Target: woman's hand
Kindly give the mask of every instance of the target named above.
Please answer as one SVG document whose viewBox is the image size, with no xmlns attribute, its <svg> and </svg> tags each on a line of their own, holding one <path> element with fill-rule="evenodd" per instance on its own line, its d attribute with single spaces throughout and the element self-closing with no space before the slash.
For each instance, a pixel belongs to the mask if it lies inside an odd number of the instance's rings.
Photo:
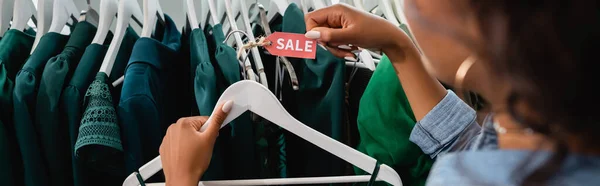
<svg viewBox="0 0 600 186">
<path fill-rule="evenodd" d="M 229 101 L 216 108 L 213 112 L 211 121 L 207 124 L 208 117 L 204 116 L 182 118 L 168 128 L 167 132 L 160 147 L 160 154 L 167 185 L 188 186 L 197 185 L 202 175 L 208 167 L 210 162 L 215 142 L 219 132 L 220 127 L 233 105 L 233 101 Z M 199 131 L 203 124 L 209 125 L 206 131 L 202 132 Z"/>
<path fill-rule="evenodd" d="M 337 4 L 332 6 L 317 10 L 306 15 L 305 19 L 307 31 L 306 37 L 313 39 L 318 39 L 321 44 L 327 47 L 330 52 L 339 57 L 355 57 L 351 51 L 352 49 L 341 49 L 337 46 L 351 44 L 363 48 L 369 48 L 380 49 L 392 59 L 398 59 L 394 61 L 403 61 L 408 56 L 418 58 L 419 55 L 413 43 L 410 39 L 401 29 L 382 18 L 343 4 Z"/>
</svg>

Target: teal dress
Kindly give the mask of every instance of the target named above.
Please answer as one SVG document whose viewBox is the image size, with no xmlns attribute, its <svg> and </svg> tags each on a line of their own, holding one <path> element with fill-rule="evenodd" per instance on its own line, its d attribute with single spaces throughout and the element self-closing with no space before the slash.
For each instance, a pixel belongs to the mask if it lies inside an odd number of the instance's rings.
<svg viewBox="0 0 600 186">
<path fill-rule="evenodd" d="M 69 140 L 69 128 L 67 124 L 60 121 L 59 116 L 59 109 L 60 97 L 64 88 L 78 63 L 85 49 L 91 42 L 97 30 L 95 26 L 87 22 L 83 21 L 76 25 L 66 46 L 61 53 L 51 58 L 46 65 L 43 72 L 36 103 L 35 122 L 41 141 L 43 151 L 48 165 L 51 181 L 51 185 L 73 185 L 73 178 L 71 160 L 72 149 Z"/>
<path fill-rule="evenodd" d="M 189 86 L 189 82 L 184 80 L 189 78 L 189 69 L 184 68 L 186 62 L 179 60 L 179 51 L 181 44 L 181 35 L 176 26 L 169 16 L 165 15 L 165 24 L 157 23 L 154 38 L 139 38 L 134 47 L 126 71 L 119 105 L 117 109 L 118 115 L 118 122 L 121 128 L 121 133 L 125 155 L 126 173 L 130 174 L 138 169 L 144 164 L 156 157 L 163 138 L 169 125 L 176 122 L 181 117 L 187 116 L 190 108 L 182 105 L 189 104 L 186 93 L 182 91 L 182 87 Z"/>
<path fill-rule="evenodd" d="M 23 172 L 22 161 L 19 148 L 17 142 L 14 125 L 12 119 L 13 115 L 13 94 L 14 82 L 16 74 L 21 68 L 23 64 L 28 57 L 35 38 L 31 35 L 18 30 L 11 29 L 5 33 L 4 37 L 0 42 L 0 123 L 4 124 L 0 126 L 0 152 L 2 152 L 0 156 L 0 172 L 4 173 L 0 175 L 0 181 L 9 185 L 23 185 Z"/>
<path fill-rule="evenodd" d="M 96 130 L 87 130 L 86 127 L 80 129 L 80 124 L 88 104 L 84 104 L 84 99 L 86 92 L 91 83 L 95 80 L 96 74 L 99 70 L 108 49 L 108 45 L 112 39 L 110 32 L 104 43 L 107 45 L 93 44 L 89 45 L 85 50 L 78 65 L 63 92 L 60 101 L 60 121 L 68 125 L 71 151 L 71 160 L 73 164 L 74 186 L 117 185 L 121 184 L 125 177 L 124 166 L 123 153 L 118 151 L 113 151 L 111 147 L 108 147 L 98 143 L 90 143 L 106 134 Z M 129 59 L 134 44 L 139 37 L 132 28 L 128 28 L 119 49 L 113 68 L 112 73 L 116 76 L 123 74 L 123 70 Z M 111 89 L 113 93 L 118 91 L 121 85 Z M 81 137 L 78 146 L 76 146 L 78 137 Z M 115 97 L 113 94 L 112 99 L 114 105 L 115 103 Z M 93 144 L 88 146 L 82 144 Z"/>
<path fill-rule="evenodd" d="M 235 50 L 223 42 L 225 39 L 221 24 L 217 24 L 212 27 L 208 25 L 205 29 L 205 34 L 207 38 L 206 47 L 197 47 L 202 45 L 196 44 L 197 49 L 191 51 L 193 58 L 201 58 L 201 62 L 196 68 L 194 92 L 200 114 L 203 115 L 210 115 L 214 108 L 218 99 L 224 90 L 232 84 L 241 80 L 241 74 L 239 62 L 237 59 Z M 217 139 L 213 153 L 214 158 L 206 173 L 202 179 L 207 180 L 232 179 L 242 179 L 259 178 L 259 171 L 256 171 L 260 164 L 255 160 L 253 125 L 251 122 L 249 113 L 243 114 L 221 130 L 220 135 Z M 200 30 L 195 31 L 196 37 L 201 37 Z M 211 56 L 210 58 L 200 56 Z"/>
<path fill-rule="evenodd" d="M 42 79 L 42 72 L 45 65 L 51 57 L 59 53 L 68 41 L 69 37 L 58 33 L 47 33 L 41 38 L 39 43 L 32 55 L 28 59 L 17 75 L 13 97 L 14 107 L 14 118 L 15 130 L 21 151 L 21 155 L 23 159 L 25 181 L 25 185 L 31 186 L 40 185 L 49 185 L 51 178 L 49 166 L 50 162 L 45 159 L 45 153 L 53 153 L 55 149 L 49 149 L 45 152 L 42 146 L 45 141 L 39 134 L 40 126 L 34 123 L 36 117 L 35 112 L 37 90 Z"/>
<path fill-rule="evenodd" d="M 344 86 L 345 82 L 345 60 L 335 57 L 329 52 L 317 46 L 316 59 L 299 59 L 289 58 L 296 72 L 300 84 L 298 90 L 293 90 L 289 84 L 283 86 L 283 104 L 287 111 L 289 112 L 297 119 L 308 126 L 338 141 L 342 142 L 343 129 L 343 118 L 345 90 Z M 298 137 L 286 131 L 287 168 L 289 177 L 324 176 L 341 176 L 346 165 L 343 160 Z M 290 4 L 284 14 L 282 22 L 282 31 L 286 32 L 303 34 L 307 31 L 304 22 L 304 15 L 299 7 L 294 4 Z M 284 82 L 289 83 L 289 76 L 285 76 Z"/>
</svg>

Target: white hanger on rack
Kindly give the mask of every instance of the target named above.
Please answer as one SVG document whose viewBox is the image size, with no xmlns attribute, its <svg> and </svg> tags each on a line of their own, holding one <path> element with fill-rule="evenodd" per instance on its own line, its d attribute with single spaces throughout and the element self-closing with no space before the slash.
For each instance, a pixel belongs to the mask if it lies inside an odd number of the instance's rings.
<svg viewBox="0 0 600 186">
<path fill-rule="evenodd" d="M 199 23 L 198 18 L 196 12 L 196 5 L 194 1 L 195 0 L 184 0 L 186 1 L 182 4 L 184 5 L 185 16 L 187 16 L 187 21 L 189 22 L 191 29 L 191 30 L 198 29 L 199 29 Z"/>
<path fill-rule="evenodd" d="M 110 30 L 111 25 L 118 11 L 118 8 L 119 4 L 117 0 L 101 0 L 100 3 L 100 9 L 99 7 L 100 15 L 99 22 L 97 31 L 91 43 L 103 45 Z"/>
<path fill-rule="evenodd" d="M 49 32 L 60 33 L 63 29 L 70 19 L 74 22 L 73 26 L 76 21 L 75 16 L 79 16 L 79 11 L 72 0 L 54 0 L 53 5 L 53 11 L 51 24 L 49 30 Z"/>
<path fill-rule="evenodd" d="M 110 74 L 125 34 L 128 27 L 128 24 L 133 15 L 134 18 L 142 18 L 142 12 L 138 3 L 137 0 L 120 0 L 118 8 L 118 15 L 116 29 L 115 34 L 111 42 L 107 52 L 100 69 L 100 72 L 103 72 L 110 76 Z"/>
<path fill-rule="evenodd" d="M 164 24 L 165 22 L 164 14 L 158 0 L 144 0 L 143 3 L 144 24 L 140 37 L 145 37 L 149 38 L 151 37 L 156 25 L 157 19 Z"/>
<path fill-rule="evenodd" d="M 26 28 L 27 24 L 27 23 L 32 17 L 35 18 L 36 9 L 32 1 L 30 0 L 15 0 L 14 5 L 14 10 L 20 10 L 18 11 L 13 11 L 12 22 L 11 27 L 9 28 L 22 31 Z M 39 24 L 39 22 L 36 23 Z"/>
<path fill-rule="evenodd" d="M 395 14 L 399 21 L 399 23 L 408 25 L 408 22 L 404 13 L 404 0 L 392 0 L 391 3 L 392 5 L 393 3 L 393 8 L 395 12 Z"/>
<path fill-rule="evenodd" d="M 6 31 L 10 28 L 10 22 L 12 18 L 13 14 L 14 2 L 14 0 L 0 0 L 0 37 L 2 37 Z"/>
<path fill-rule="evenodd" d="M 238 0 L 238 1 L 240 5 L 239 11 L 240 9 L 243 24 L 246 29 L 248 40 L 253 41 L 257 40 L 256 39 L 253 34 L 253 30 L 250 24 L 251 22 L 248 17 L 250 16 L 248 12 L 249 8 L 248 10 L 245 0 Z M 252 48 L 251 49 L 252 55 L 254 59 L 254 63 L 259 74 L 260 81 L 263 86 L 268 87 L 268 82 L 265 71 L 264 72 L 264 67 L 260 53 L 258 49 L 259 48 L 254 47 Z"/>
<path fill-rule="evenodd" d="M 368 0 L 364 1 L 360 0 L 355 0 L 355 6 L 358 4 L 364 5 L 365 10 L 369 12 L 370 12 L 376 8 L 377 8 L 382 11 L 384 17 L 390 22 L 398 27 L 400 26 L 400 23 L 396 17 L 396 16 L 393 10 L 392 3 L 388 0 Z"/>
<path fill-rule="evenodd" d="M 327 6 L 323 0 L 303 0 L 303 3 L 302 8 L 305 14 L 307 13 L 312 9 L 313 11 L 316 10 L 323 8 Z"/>
<path fill-rule="evenodd" d="M 289 5 L 289 2 L 285 0 L 271 0 L 269 6 L 269 8 L 267 12 L 267 21 L 268 19 L 270 23 L 277 14 L 284 16 L 284 13 Z"/>
<path fill-rule="evenodd" d="M 100 17 L 98 13 L 91 5 L 91 4 L 90 0 L 86 0 L 87 2 L 87 8 L 81 11 L 79 19 L 79 21 L 85 21 L 93 25 L 98 26 L 99 22 L 99 17 Z"/>
<path fill-rule="evenodd" d="M 30 53 L 33 53 L 42 36 L 47 33 L 52 20 L 53 14 L 53 4 L 54 0 L 38 0 L 37 3 L 37 20 L 36 29 L 37 27 L 35 39 Z"/>
<path fill-rule="evenodd" d="M 242 51 L 241 55 L 245 68 L 247 78 L 254 81 L 257 81 L 256 76 L 247 55 L 246 51 Z M 228 20 L 232 30 L 239 30 L 236 23 L 235 16 L 232 11 L 231 4 L 230 0 L 222 0 L 225 4 L 225 8 Z M 238 32 L 234 32 L 233 35 L 238 48 L 240 48 L 244 46 L 243 40 Z"/>
<path fill-rule="evenodd" d="M 366 155 L 311 128 L 300 122 L 288 113 L 269 89 L 253 81 L 241 81 L 235 83 L 225 90 L 219 99 L 218 103 L 223 103 L 228 100 L 233 101 L 233 105 L 231 110 L 223 123 L 222 127 L 245 112 L 250 111 L 268 120 L 286 130 L 330 153 L 371 174 L 375 169 L 377 160 Z M 364 175 L 360 176 L 345 176 L 301 178 L 264 179 L 248 180 L 214 181 L 199 182 L 199 185 L 273 185 L 300 184 L 335 183 L 368 182 L 371 176 L 369 175 Z M 162 169 L 162 165 L 160 155 L 154 159 L 139 169 L 139 175 L 137 172 L 130 175 L 124 181 L 123 186 L 136 186 L 140 184 L 136 176 L 141 176 L 144 181 Z M 401 177 L 389 166 L 382 164 L 377 175 L 376 180 L 380 180 L 396 186 L 402 186 Z M 204 131 L 211 124 L 212 116 L 210 116 L 206 124 L 201 127 L 200 131 Z"/>
</svg>

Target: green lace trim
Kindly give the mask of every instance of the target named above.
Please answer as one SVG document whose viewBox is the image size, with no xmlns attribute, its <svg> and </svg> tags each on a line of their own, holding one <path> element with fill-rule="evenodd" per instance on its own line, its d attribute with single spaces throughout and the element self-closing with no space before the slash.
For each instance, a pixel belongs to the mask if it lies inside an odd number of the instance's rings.
<svg viewBox="0 0 600 186">
<path fill-rule="evenodd" d="M 80 125 L 78 138 L 75 145 L 75 151 L 78 152 L 85 146 L 92 145 L 99 145 L 113 148 L 123 152 L 123 148 L 120 137 L 120 129 L 117 123 L 117 117 L 115 109 L 113 105 L 112 98 L 108 85 L 103 81 L 97 79 L 91 84 L 86 93 L 85 98 L 87 107 L 86 108 Z"/>
</svg>

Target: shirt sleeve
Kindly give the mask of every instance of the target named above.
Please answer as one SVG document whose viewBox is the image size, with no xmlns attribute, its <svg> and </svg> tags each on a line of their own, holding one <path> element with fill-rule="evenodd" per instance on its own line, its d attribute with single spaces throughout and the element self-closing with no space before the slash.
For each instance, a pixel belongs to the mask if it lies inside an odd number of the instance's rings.
<svg viewBox="0 0 600 186">
<path fill-rule="evenodd" d="M 409 139 L 423 150 L 423 152 L 434 158 L 441 154 L 454 151 L 469 150 L 481 134 L 481 128 L 476 121 L 476 111 L 469 106 L 464 102 L 452 91 L 450 89 L 446 95 L 422 120 L 418 121 L 412 131 Z"/>
</svg>

